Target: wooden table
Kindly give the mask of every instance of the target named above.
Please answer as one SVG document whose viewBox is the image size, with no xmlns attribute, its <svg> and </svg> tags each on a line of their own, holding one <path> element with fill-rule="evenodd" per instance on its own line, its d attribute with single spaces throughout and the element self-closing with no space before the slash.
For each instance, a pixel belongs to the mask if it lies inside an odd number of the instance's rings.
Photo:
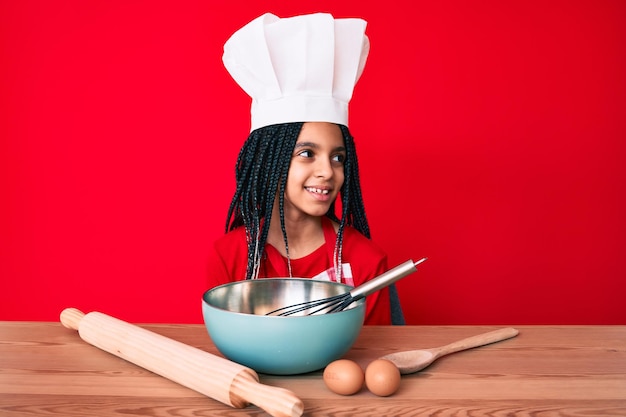
<svg viewBox="0 0 626 417">
<path fill-rule="evenodd" d="M 260 375 L 262 383 L 286 388 L 294 392 L 304 403 L 306 416 L 539 416 L 626 416 L 626 326 L 517 326 L 521 333 L 513 339 L 443 357 L 421 372 L 404 376 L 399 391 L 391 397 L 377 397 L 364 389 L 354 396 L 339 396 L 328 391 L 322 380 L 321 371 L 299 376 L 279 376 Z M 0 416 L 267 416 L 265 412 L 253 405 L 243 409 L 234 409 L 163 378 L 83 342 L 76 332 L 65 328 L 60 323 L 40 322 L 0 322 Z M 396 326 L 392 327 L 365 327 L 353 349 L 345 356 L 365 366 L 373 359 L 395 351 L 434 347 L 498 328 L 493 326 Z M 217 353 L 203 325 L 164 325 L 141 325 L 157 333 L 213 353 Z"/>
</svg>

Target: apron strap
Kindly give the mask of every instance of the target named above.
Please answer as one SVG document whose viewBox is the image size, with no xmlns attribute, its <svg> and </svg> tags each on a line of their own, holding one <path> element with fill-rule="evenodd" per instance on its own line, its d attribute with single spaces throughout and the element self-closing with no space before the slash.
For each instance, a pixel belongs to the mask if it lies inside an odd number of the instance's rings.
<svg viewBox="0 0 626 417">
<path fill-rule="evenodd" d="M 326 248 L 329 261 L 329 264 L 334 266 L 334 252 L 337 235 L 331 220 L 328 217 L 324 216 L 322 218 L 322 226 L 324 234 Z"/>
</svg>

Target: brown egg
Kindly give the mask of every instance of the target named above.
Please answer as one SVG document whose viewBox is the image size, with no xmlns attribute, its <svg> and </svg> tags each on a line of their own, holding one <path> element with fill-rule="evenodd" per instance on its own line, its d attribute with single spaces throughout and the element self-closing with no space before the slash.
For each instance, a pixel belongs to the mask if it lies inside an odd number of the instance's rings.
<svg viewBox="0 0 626 417">
<path fill-rule="evenodd" d="M 393 362 L 383 359 L 376 359 L 367 366 L 365 373 L 365 383 L 370 392 L 378 396 L 389 396 L 395 393 L 399 388 L 401 380 L 401 375 L 399 370 Z"/>
<path fill-rule="evenodd" d="M 361 390 L 364 382 L 364 373 L 361 367 L 356 363 L 350 360 L 345 359 L 341 359 L 333 362 L 326 366 L 323 375 L 323 379 L 326 385 L 331 391 L 341 395 L 351 395 Z"/>
</svg>

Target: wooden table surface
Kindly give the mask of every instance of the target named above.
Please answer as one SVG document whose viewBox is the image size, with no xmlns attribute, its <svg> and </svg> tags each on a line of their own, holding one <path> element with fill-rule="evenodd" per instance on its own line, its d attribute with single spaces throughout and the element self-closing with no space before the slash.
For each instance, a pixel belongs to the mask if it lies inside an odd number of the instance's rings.
<svg viewBox="0 0 626 417">
<path fill-rule="evenodd" d="M 512 339 L 442 357 L 423 371 L 402 377 L 400 390 L 391 397 L 377 397 L 365 389 L 352 396 L 340 396 L 329 391 L 323 383 L 321 371 L 299 376 L 280 376 L 260 375 L 261 383 L 290 389 L 304 402 L 304 416 L 510 416 L 538 417 L 559 416 L 626 416 L 626 326 L 515 326 L 521 333 Z M 0 416 L 268 416 L 265 412 L 254 405 L 241 409 L 232 408 L 89 345 L 75 332 L 53 322 L 0 322 Z M 365 367 L 370 361 L 391 352 L 441 346 L 459 339 L 500 328 L 493 326 L 365 326 L 354 348 L 346 356 Z M 164 325 L 140 325 L 149 330 L 215 354 L 216 350 L 202 325 Z"/>
</svg>

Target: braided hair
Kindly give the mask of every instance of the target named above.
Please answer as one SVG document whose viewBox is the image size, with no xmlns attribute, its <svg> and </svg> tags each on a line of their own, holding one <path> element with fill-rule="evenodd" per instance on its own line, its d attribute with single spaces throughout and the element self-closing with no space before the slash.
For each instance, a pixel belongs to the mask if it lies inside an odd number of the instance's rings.
<svg viewBox="0 0 626 417">
<path fill-rule="evenodd" d="M 303 125 L 303 122 L 270 125 L 254 130 L 249 136 L 240 151 L 236 164 L 236 189 L 228 210 L 225 231 L 230 231 L 241 226 L 245 226 L 248 252 L 246 279 L 257 278 L 268 234 L 274 204 L 278 195 L 280 220 L 286 252 L 289 259 L 289 249 L 284 219 L 284 193 L 293 150 Z M 344 183 L 340 190 L 341 202 L 341 215 L 338 219 L 336 212 L 336 201 L 331 204 L 325 216 L 340 224 L 335 245 L 334 262 L 337 276 L 341 278 L 341 251 L 345 226 L 353 227 L 369 239 L 370 231 L 364 208 L 361 191 L 357 156 L 353 137 L 346 126 L 339 125 L 343 137 L 346 150 L 346 158 L 344 162 Z"/>
</svg>

